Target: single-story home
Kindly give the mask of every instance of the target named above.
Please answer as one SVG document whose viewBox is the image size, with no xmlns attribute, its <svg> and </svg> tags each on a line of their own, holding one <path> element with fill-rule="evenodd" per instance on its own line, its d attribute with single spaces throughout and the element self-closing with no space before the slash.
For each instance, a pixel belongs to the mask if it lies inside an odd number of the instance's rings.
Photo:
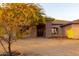
<svg viewBox="0 0 79 59">
<path fill-rule="evenodd" d="M 57 37 L 64 37 L 69 38 L 78 39 L 79 37 L 79 20 L 70 21 L 58 20 L 54 20 L 52 21 L 47 21 L 46 24 L 43 24 L 41 23 L 36 26 L 31 28 L 30 31 L 27 27 L 27 31 L 30 32 L 27 36 L 28 37 L 45 37 L 49 38 L 52 37 L 50 38 Z"/>
</svg>

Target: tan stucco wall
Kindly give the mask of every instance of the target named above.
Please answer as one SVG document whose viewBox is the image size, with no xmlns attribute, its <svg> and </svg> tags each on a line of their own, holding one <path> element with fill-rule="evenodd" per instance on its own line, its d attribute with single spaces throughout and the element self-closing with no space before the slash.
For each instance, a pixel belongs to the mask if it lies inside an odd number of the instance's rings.
<svg viewBox="0 0 79 59">
<path fill-rule="evenodd" d="M 59 26 L 61 25 L 53 25 L 51 21 L 50 21 L 46 23 L 46 37 L 62 37 L 63 35 L 63 31 L 62 27 Z M 57 27 L 58 29 L 58 34 L 52 34 L 52 29 L 53 27 Z"/>
<path fill-rule="evenodd" d="M 70 30 L 72 30 L 73 32 L 72 25 L 68 25 L 64 27 L 63 28 L 64 32 L 63 30 L 63 36 L 69 38 L 72 38 L 73 37 L 73 34 L 71 35 L 70 36 L 71 32 Z M 70 31 L 69 34 L 66 32 Z M 71 37 L 71 36 L 72 36 L 72 37 Z"/>
<path fill-rule="evenodd" d="M 69 38 L 78 39 L 79 37 L 79 24 L 73 24 L 63 27 L 63 28 L 58 25 L 52 25 L 52 23 L 51 22 L 47 22 L 46 24 L 46 28 L 45 37 L 51 37 L 56 36 L 61 37 L 59 36 L 63 37 L 67 37 Z M 31 30 L 30 37 L 37 37 L 37 31 L 36 27 L 32 27 Z M 51 31 L 52 27 L 58 27 L 59 29 L 59 34 L 57 35 L 52 35 L 52 29 Z M 68 32 L 68 33 L 67 34 L 67 32 Z"/>
<path fill-rule="evenodd" d="M 37 37 L 37 30 L 35 26 L 31 28 L 30 37 Z"/>
<path fill-rule="evenodd" d="M 79 24 L 72 24 L 73 34 L 74 32 L 73 37 L 73 38 L 78 39 L 79 39 Z"/>
<path fill-rule="evenodd" d="M 77 39 L 79 38 L 79 24 L 73 24 L 63 27 L 64 31 L 64 35 L 68 37 L 68 38 Z M 69 35 L 68 36 L 67 31 L 69 31 Z"/>
<path fill-rule="evenodd" d="M 53 22 L 49 21 L 46 23 L 46 37 L 51 37 L 51 31 L 52 25 L 51 27 L 52 23 Z"/>
<path fill-rule="evenodd" d="M 28 29 L 30 30 L 27 30 L 28 34 L 27 33 L 21 37 L 26 38 L 33 38 L 37 36 L 37 31 L 35 26 Z"/>
<path fill-rule="evenodd" d="M 54 27 L 58 28 L 58 34 L 52 34 L 53 38 L 55 35 L 55 37 L 59 36 L 57 37 L 62 37 L 63 31 L 62 33 L 63 29 L 59 26 L 61 25 L 52 25 L 52 29 Z"/>
</svg>

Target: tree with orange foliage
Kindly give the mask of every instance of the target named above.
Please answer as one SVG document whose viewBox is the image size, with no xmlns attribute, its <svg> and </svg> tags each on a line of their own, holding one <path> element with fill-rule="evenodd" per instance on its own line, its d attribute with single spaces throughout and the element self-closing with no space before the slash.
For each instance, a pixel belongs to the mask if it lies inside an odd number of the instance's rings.
<svg viewBox="0 0 79 59">
<path fill-rule="evenodd" d="M 30 26 L 30 27 L 38 24 L 39 22 L 40 21 L 44 19 L 42 19 L 42 15 L 44 15 L 44 14 L 41 7 L 39 5 L 31 3 L 5 3 L 7 4 L 2 4 L 2 7 L 0 7 L 0 11 L 1 9 L 0 14 L 0 24 L 5 30 L 5 34 L 7 35 L 4 35 L 4 41 L 6 41 L 8 45 L 8 51 L 9 55 L 13 55 L 10 53 L 12 52 L 11 49 L 11 45 L 14 40 L 15 42 L 16 37 L 16 33 L 18 29 L 18 25 L 26 25 Z"/>
</svg>

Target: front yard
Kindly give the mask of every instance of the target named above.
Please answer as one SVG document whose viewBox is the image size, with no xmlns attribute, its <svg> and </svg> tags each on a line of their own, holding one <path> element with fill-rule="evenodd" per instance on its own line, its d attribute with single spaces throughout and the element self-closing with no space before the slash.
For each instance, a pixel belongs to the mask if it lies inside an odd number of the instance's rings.
<svg viewBox="0 0 79 59">
<path fill-rule="evenodd" d="M 32 39 L 26 39 L 22 40 L 24 39 L 21 40 L 21 39 L 16 42 L 15 41 L 12 45 L 12 50 L 21 52 L 22 53 L 25 55 L 30 55 L 28 56 L 35 55 L 48 56 L 64 56 L 75 55 L 79 55 L 79 40 L 63 39 L 57 39 L 53 38 L 55 39 L 40 38 L 32 38 L 34 39 L 30 38 Z M 1 45 L 0 46 L 0 52 L 3 52 L 3 49 Z M 5 46 L 6 48 L 6 45 L 4 42 Z"/>
</svg>

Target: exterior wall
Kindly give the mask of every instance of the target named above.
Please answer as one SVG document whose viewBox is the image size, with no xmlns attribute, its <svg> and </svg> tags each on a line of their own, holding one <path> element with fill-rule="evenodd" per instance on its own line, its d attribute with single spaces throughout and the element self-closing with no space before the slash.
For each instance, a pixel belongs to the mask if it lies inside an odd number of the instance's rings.
<svg viewBox="0 0 79 59">
<path fill-rule="evenodd" d="M 36 27 L 30 27 L 32 28 L 28 28 L 30 29 L 26 31 L 29 33 L 25 33 L 23 36 L 22 34 L 22 38 L 30 38 L 37 37 L 37 32 Z"/>
<path fill-rule="evenodd" d="M 52 25 L 52 22 L 50 21 L 46 23 L 46 29 L 44 35 L 44 36 L 48 38 L 51 37 L 65 37 L 69 38 L 78 39 L 79 37 L 79 24 L 74 24 L 63 27 L 60 27 L 60 25 Z M 37 37 L 37 28 L 36 27 L 32 27 L 30 30 L 30 32 L 27 36 L 26 34 L 26 37 Z M 57 27 L 58 29 L 58 31 L 59 33 L 55 35 L 53 34 L 52 33 L 52 29 L 53 27 Z"/>
<path fill-rule="evenodd" d="M 58 28 L 58 34 L 52 34 L 53 37 L 62 37 L 62 32 L 63 34 L 62 29 L 60 26 L 61 25 L 52 25 L 52 28 L 51 29 L 54 27 Z"/>
<path fill-rule="evenodd" d="M 59 26 L 61 25 L 53 25 L 51 21 L 50 21 L 46 23 L 46 37 L 62 37 L 63 35 L 63 31 L 62 27 Z M 54 27 L 58 28 L 58 34 L 52 34 L 52 28 Z"/>
<path fill-rule="evenodd" d="M 52 23 L 53 22 L 49 21 L 46 23 L 46 27 L 45 30 L 46 28 L 44 35 L 44 36 L 48 38 L 51 37 L 65 37 L 69 38 L 78 39 L 79 37 L 79 24 L 73 24 L 62 27 L 59 26 L 61 25 L 52 25 Z M 29 36 L 28 34 L 27 37 L 37 37 L 37 28 L 36 27 L 32 27 L 30 30 Z M 60 32 L 56 35 L 52 34 L 52 29 L 53 27 L 57 27 L 59 31 L 57 32 Z"/>
<path fill-rule="evenodd" d="M 52 35 L 51 36 L 51 31 L 52 25 L 51 27 L 52 23 L 53 22 L 49 21 L 46 23 L 46 37 L 51 37 Z"/>
<path fill-rule="evenodd" d="M 60 36 L 63 37 L 64 37 L 64 30 L 61 26 L 59 32 L 60 30 Z"/>
<path fill-rule="evenodd" d="M 72 25 L 68 25 L 68 26 L 63 27 L 63 36 L 68 38 L 72 38 L 73 36 L 74 35 L 70 32 L 73 32 Z"/>
<path fill-rule="evenodd" d="M 63 27 L 64 31 L 64 35 L 69 38 L 75 39 L 79 39 L 79 24 L 73 24 L 71 25 L 70 25 Z M 67 32 L 68 32 L 68 33 L 67 34 Z"/>
<path fill-rule="evenodd" d="M 31 28 L 30 37 L 37 37 L 37 30 L 35 26 Z"/>
<path fill-rule="evenodd" d="M 79 24 L 72 24 L 73 33 L 74 33 L 72 38 L 79 39 Z"/>
</svg>

